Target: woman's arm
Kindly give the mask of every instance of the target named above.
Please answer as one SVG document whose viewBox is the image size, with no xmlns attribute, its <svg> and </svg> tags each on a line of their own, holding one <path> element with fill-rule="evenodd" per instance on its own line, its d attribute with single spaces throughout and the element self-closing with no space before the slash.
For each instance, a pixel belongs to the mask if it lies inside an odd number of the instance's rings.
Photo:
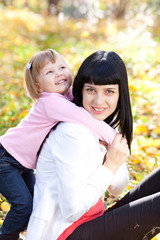
<svg viewBox="0 0 160 240">
<path fill-rule="evenodd" d="M 114 177 L 111 185 L 108 190 L 109 190 L 112 195 L 117 196 L 123 192 L 127 186 L 129 181 L 129 176 L 127 167 L 125 162 L 127 159 L 129 155 L 129 150 L 127 142 L 125 138 L 123 138 L 121 134 L 117 134 L 111 146 L 103 144 L 103 142 L 100 144 L 104 145 L 107 150 L 106 154 L 104 158 L 104 162 L 103 165 L 111 171 L 114 175 Z"/>
<path fill-rule="evenodd" d="M 46 104 L 46 113 L 48 117 L 50 120 L 59 121 L 69 122 L 82 124 L 83 125 L 87 127 L 93 133 L 99 138 L 105 141 L 109 144 L 112 144 L 112 142 L 116 134 L 116 131 L 111 127 L 103 121 L 96 120 L 96 119 L 92 117 L 90 113 L 82 107 L 78 107 L 73 103 L 67 100 L 64 96 L 59 94 L 54 93 L 52 94 L 51 94 Z"/>
<path fill-rule="evenodd" d="M 115 175 L 114 176 L 112 183 L 109 187 L 108 189 L 111 194 L 115 196 L 117 196 L 121 194 L 127 187 L 129 182 L 129 177 L 128 170 L 126 164 L 127 163 L 123 163 L 117 171 Z"/>
</svg>

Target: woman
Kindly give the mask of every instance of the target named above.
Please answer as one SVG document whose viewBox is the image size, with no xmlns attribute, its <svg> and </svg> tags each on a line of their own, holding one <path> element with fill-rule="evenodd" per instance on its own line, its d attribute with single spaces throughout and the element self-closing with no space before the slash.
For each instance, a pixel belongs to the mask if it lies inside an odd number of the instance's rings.
<svg viewBox="0 0 160 240">
<path fill-rule="evenodd" d="M 51 132 L 43 146 L 39 156 L 37 168 L 37 176 L 34 197 L 34 204 L 33 212 L 30 218 L 26 240 L 48 240 L 55 239 L 62 240 L 66 239 L 71 240 L 121 240 L 127 240 L 152 239 L 160 230 L 160 205 L 159 168 L 150 175 L 109 210 L 105 212 L 101 197 L 107 189 L 114 195 L 118 195 L 123 192 L 128 183 L 128 173 L 125 162 L 128 156 L 132 137 L 132 117 L 129 96 L 127 71 L 122 60 L 116 53 L 112 52 L 98 51 L 89 56 L 82 64 L 75 79 L 73 87 L 74 102 L 79 106 L 84 106 L 94 118 L 104 121 L 114 127 L 119 127 L 120 134 L 117 134 L 111 146 L 107 146 L 102 142 L 86 128 L 80 125 L 71 123 L 60 123 L 55 130 Z"/>
</svg>

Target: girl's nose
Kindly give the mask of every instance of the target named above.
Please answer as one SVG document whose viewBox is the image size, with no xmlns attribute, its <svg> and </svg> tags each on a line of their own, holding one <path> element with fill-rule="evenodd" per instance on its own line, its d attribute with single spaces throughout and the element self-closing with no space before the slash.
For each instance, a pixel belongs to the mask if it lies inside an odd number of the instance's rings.
<svg viewBox="0 0 160 240">
<path fill-rule="evenodd" d="M 62 76 L 60 75 L 62 74 L 60 70 L 57 69 L 56 74 L 57 78 L 58 76 Z"/>
</svg>

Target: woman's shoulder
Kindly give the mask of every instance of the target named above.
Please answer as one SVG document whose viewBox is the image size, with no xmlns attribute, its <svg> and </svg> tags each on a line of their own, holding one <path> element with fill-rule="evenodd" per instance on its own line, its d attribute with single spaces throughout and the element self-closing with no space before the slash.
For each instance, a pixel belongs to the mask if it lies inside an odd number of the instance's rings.
<svg viewBox="0 0 160 240">
<path fill-rule="evenodd" d="M 98 141 L 98 138 L 86 127 L 81 124 L 65 122 L 60 122 L 62 123 L 59 123 L 55 130 L 54 129 L 53 134 L 59 136 L 70 139 L 70 140 L 77 139 L 80 141 L 85 141 L 86 143 L 86 139 L 90 141 Z"/>
<path fill-rule="evenodd" d="M 62 123 L 58 124 L 57 128 L 59 132 L 60 131 L 74 133 L 75 131 L 81 133 L 81 132 L 83 133 L 90 134 L 92 135 L 91 131 L 85 126 L 79 123 L 62 122 L 61 122 Z"/>
</svg>

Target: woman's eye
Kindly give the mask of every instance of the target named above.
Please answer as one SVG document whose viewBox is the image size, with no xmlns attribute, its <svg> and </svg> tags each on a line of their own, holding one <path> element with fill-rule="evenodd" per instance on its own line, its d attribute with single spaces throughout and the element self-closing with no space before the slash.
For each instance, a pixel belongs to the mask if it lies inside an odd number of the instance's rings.
<svg viewBox="0 0 160 240">
<path fill-rule="evenodd" d="M 113 90 L 107 90 L 106 93 L 108 94 L 112 94 L 113 92 Z"/>
<path fill-rule="evenodd" d="M 86 91 L 89 93 L 93 93 L 95 91 L 91 88 L 87 88 Z"/>
</svg>

